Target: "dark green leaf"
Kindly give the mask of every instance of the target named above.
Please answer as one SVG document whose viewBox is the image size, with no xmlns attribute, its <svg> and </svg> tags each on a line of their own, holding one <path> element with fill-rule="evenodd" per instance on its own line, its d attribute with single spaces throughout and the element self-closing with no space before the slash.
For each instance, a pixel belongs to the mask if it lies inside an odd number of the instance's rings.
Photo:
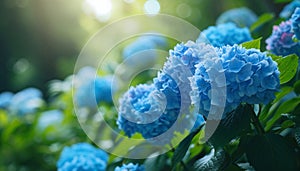
<svg viewBox="0 0 300 171">
<path fill-rule="evenodd" d="M 198 171 L 217 171 L 221 169 L 226 159 L 226 157 L 228 157 L 225 152 L 221 150 L 221 151 L 215 153 L 215 150 L 211 150 L 210 154 L 207 155 L 196 161 L 193 166 L 193 170 Z"/>
<path fill-rule="evenodd" d="M 260 38 L 246 42 L 245 42 L 241 44 L 244 48 L 249 49 L 253 48 L 258 49 L 260 49 L 261 42 L 260 44 L 262 38 L 260 36 Z"/>
<path fill-rule="evenodd" d="M 168 165 L 168 156 L 164 155 L 159 155 L 161 156 L 147 158 L 144 163 L 144 165 L 146 169 L 146 170 L 150 170 L 150 171 L 154 170 L 159 171 L 170 170 L 170 165 Z"/>
<path fill-rule="evenodd" d="M 292 1 L 293 0 L 275 0 L 275 3 L 288 3 Z"/>
<path fill-rule="evenodd" d="M 250 116 L 249 112 L 253 112 L 252 106 L 248 105 L 240 105 L 237 109 L 227 116 L 226 118 L 222 120 L 215 131 L 212 136 L 209 140 L 216 149 L 220 147 L 222 147 L 233 139 L 237 137 L 243 132 L 250 129 Z M 209 129 L 209 123 L 213 124 L 212 121 L 207 121 L 206 127 L 205 130 Z"/>
<path fill-rule="evenodd" d="M 294 91 L 296 94 L 300 94 L 300 80 L 299 80 L 294 84 L 293 88 L 294 86 Z"/>
<path fill-rule="evenodd" d="M 279 106 L 271 120 L 268 121 L 265 130 L 266 128 L 266 131 L 270 130 L 274 123 L 280 118 L 282 114 L 287 113 L 289 113 L 293 111 L 300 103 L 300 97 L 296 97 L 286 101 Z"/>
<path fill-rule="evenodd" d="M 284 121 L 281 125 L 281 129 L 284 129 L 289 128 L 295 126 L 295 122 L 291 120 L 288 120 Z"/>
<path fill-rule="evenodd" d="M 278 58 L 275 60 L 278 64 L 278 68 L 280 72 L 280 83 L 282 84 L 286 83 L 292 79 L 295 75 L 297 71 L 298 63 L 298 56 L 294 54 L 281 58 Z"/>
<path fill-rule="evenodd" d="M 173 155 L 172 162 L 173 167 L 175 167 L 177 163 L 178 163 L 182 160 L 186 153 L 192 141 L 192 140 L 194 137 L 199 131 L 202 127 L 203 126 L 199 126 L 201 127 L 196 130 L 191 132 L 187 137 L 183 139 L 175 150 Z"/>
<path fill-rule="evenodd" d="M 274 170 L 299 170 L 300 168 L 297 168 L 297 157 L 294 149 L 288 142 L 288 141 L 281 136 L 276 134 L 268 134 L 264 135 L 258 135 L 251 137 L 248 143 L 248 147 L 246 150 L 246 154 L 247 158 L 250 163 L 257 171 Z"/>
<path fill-rule="evenodd" d="M 251 32 L 255 30 L 260 27 L 266 23 L 270 21 L 274 18 L 274 14 L 272 13 L 264 13 L 266 14 L 262 14 L 258 19 L 250 28 L 250 30 Z"/>
<path fill-rule="evenodd" d="M 279 101 L 279 100 L 289 93 L 293 91 L 293 88 L 291 87 L 287 87 L 289 86 L 281 88 L 280 92 L 276 93 L 276 99 L 272 102 L 275 103 Z"/>
</svg>

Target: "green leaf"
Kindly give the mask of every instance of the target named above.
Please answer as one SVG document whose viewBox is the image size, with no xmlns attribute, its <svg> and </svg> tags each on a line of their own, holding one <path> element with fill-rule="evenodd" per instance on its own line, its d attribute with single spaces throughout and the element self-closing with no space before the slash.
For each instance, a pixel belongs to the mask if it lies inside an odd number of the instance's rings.
<svg viewBox="0 0 300 171">
<path fill-rule="evenodd" d="M 244 48 L 249 49 L 253 48 L 258 49 L 260 49 L 261 43 L 261 41 L 262 37 L 260 37 L 260 38 L 246 42 L 245 42 L 241 44 Z"/>
<path fill-rule="evenodd" d="M 281 116 L 283 114 L 292 112 L 300 103 L 300 97 L 296 97 L 284 102 L 285 103 L 282 103 L 276 111 L 274 115 L 271 120 L 268 121 L 265 130 L 266 128 L 266 131 L 270 130 L 274 124 Z"/>
<path fill-rule="evenodd" d="M 215 150 L 211 150 L 211 152 L 207 155 L 196 161 L 193 166 L 193 170 L 198 171 L 216 171 L 221 170 L 221 169 L 225 162 L 228 157 L 228 155 L 222 150 L 215 153 Z"/>
<path fill-rule="evenodd" d="M 300 168 L 297 168 L 297 156 L 294 147 L 292 147 L 284 137 L 276 134 L 268 134 L 264 135 L 257 135 L 250 138 L 248 142 L 248 148 L 246 148 L 246 155 L 249 162 L 254 168 L 254 169 L 258 171 L 273 170 L 299 170 Z"/>
<path fill-rule="evenodd" d="M 288 120 L 284 121 L 281 125 L 281 129 L 283 130 L 287 128 L 291 128 L 291 127 L 295 126 L 295 122 L 291 120 Z"/>
<path fill-rule="evenodd" d="M 164 154 L 162 155 L 160 155 L 156 157 L 151 157 L 146 159 L 144 163 L 144 165 L 147 171 L 148 170 L 154 170 L 158 171 L 171 170 L 170 166 L 167 164 L 168 158 L 168 156 Z"/>
<path fill-rule="evenodd" d="M 203 126 L 204 125 L 200 126 L 197 130 L 191 132 L 187 137 L 183 139 L 175 150 L 173 155 L 172 162 L 173 167 L 175 167 L 177 163 L 178 163 L 182 160 L 186 153 L 195 135 L 200 131 Z"/>
<path fill-rule="evenodd" d="M 296 94 L 300 94 L 300 80 L 296 81 L 298 82 L 295 82 L 294 86 L 292 87 L 294 87 L 294 91 Z"/>
<path fill-rule="evenodd" d="M 237 109 L 230 114 L 224 119 L 222 120 L 215 131 L 212 136 L 209 140 L 216 149 L 221 148 L 226 144 L 230 142 L 232 139 L 237 137 L 241 135 L 241 133 L 246 131 L 250 129 L 250 116 L 249 112 L 253 112 L 252 106 L 248 105 L 240 105 Z M 208 125 L 210 121 L 213 125 L 212 121 L 207 120 L 206 126 L 207 125 Z"/>
<path fill-rule="evenodd" d="M 274 101 L 272 102 L 273 104 L 277 102 L 281 99 L 286 95 L 293 91 L 294 90 L 293 87 L 286 86 L 286 87 L 281 88 L 280 92 L 276 93 L 276 97 Z"/>
<path fill-rule="evenodd" d="M 295 75 L 297 71 L 298 65 L 298 56 L 294 54 L 280 58 L 276 58 L 275 60 L 278 64 L 278 68 L 280 72 L 280 83 L 282 84 L 286 83 L 292 79 Z M 274 58 L 273 59 L 274 61 Z"/>
<path fill-rule="evenodd" d="M 250 30 L 251 32 L 255 30 L 266 23 L 270 21 L 274 18 L 275 15 L 272 13 L 265 13 L 261 15 L 258 19 L 250 28 Z"/>
<path fill-rule="evenodd" d="M 287 3 L 292 2 L 292 0 L 275 0 L 275 3 Z"/>
</svg>

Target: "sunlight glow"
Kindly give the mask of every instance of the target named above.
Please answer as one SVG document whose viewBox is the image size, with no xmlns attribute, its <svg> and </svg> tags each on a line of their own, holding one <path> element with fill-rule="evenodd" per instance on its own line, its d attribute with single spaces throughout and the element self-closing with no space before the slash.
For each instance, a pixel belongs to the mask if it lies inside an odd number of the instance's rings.
<svg viewBox="0 0 300 171">
<path fill-rule="evenodd" d="M 110 18 L 112 9 L 112 4 L 111 0 L 85 0 L 85 5 L 84 3 L 85 11 L 87 11 L 89 13 L 94 13 L 94 14 L 98 20 L 103 22 L 108 20 Z"/>
<path fill-rule="evenodd" d="M 160 9 L 160 5 L 158 1 L 156 0 L 148 0 L 144 5 L 144 7 L 145 13 L 151 15 L 155 15 L 159 13 Z"/>
</svg>

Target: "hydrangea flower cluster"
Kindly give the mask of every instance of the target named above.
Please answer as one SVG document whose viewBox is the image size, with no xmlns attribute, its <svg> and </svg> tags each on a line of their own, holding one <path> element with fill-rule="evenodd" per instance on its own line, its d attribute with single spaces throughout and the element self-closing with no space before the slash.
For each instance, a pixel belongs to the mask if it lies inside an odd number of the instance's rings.
<svg viewBox="0 0 300 171">
<path fill-rule="evenodd" d="M 139 166 L 138 164 L 128 163 L 130 164 L 123 164 L 120 168 L 118 165 L 115 169 L 115 171 L 145 171 L 145 169 L 143 165 Z"/>
<path fill-rule="evenodd" d="M 38 128 L 40 129 L 44 129 L 48 127 L 49 126 L 54 125 L 58 124 L 57 125 L 61 123 L 63 119 L 63 113 L 59 110 L 49 110 L 51 111 L 46 111 L 40 114 L 42 115 L 39 117 L 38 124 Z"/>
<path fill-rule="evenodd" d="M 299 40 L 300 40 L 300 7 L 296 8 L 296 9 L 291 18 L 292 24 L 292 29 L 294 33 L 296 38 Z"/>
<path fill-rule="evenodd" d="M 98 149 L 87 143 L 77 143 L 79 144 L 75 144 L 70 147 L 65 147 L 62 152 L 58 161 L 57 164 L 58 171 L 105 171 L 107 164 L 108 157 L 107 153 L 100 149 Z"/>
<path fill-rule="evenodd" d="M 112 93 L 114 93 L 116 89 L 116 87 L 112 85 L 113 78 L 112 76 L 108 76 L 102 77 L 96 75 L 96 72 L 94 68 L 88 67 L 83 67 L 78 73 L 77 80 L 78 84 L 77 89 L 75 93 L 75 102 L 78 107 L 83 107 L 92 108 L 96 106 L 97 106 L 97 104 L 101 102 L 112 103 Z"/>
<path fill-rule="evenodd" d="M 166 39 L 160 36 L 150 35 L 145 35 L 141 36 L 136 40 L 132 43 L 125 47 L 123 51 L 123 59 L 125 60 L 125 64 L 129 66 L 136 67 L 141 67 L 150 66 L 154 65 L 158 55 L 156 51 L 154 51 L 158 48 L 161 48 L 166 46 L 167 44 Z"/>
<path fill-rule="evenodd" d="M 279 14 L 281 18 L 289 19 L 297 7 L 300 7 L 300 0 L 295 0 L 293 1 L 284 7 L 280 14 Z"/>
<path fill-rule="evenodd" d="M 246 27 L 250 28 L 250 27 L 253 23 L 257 21 L 257 15 L 252 11 L 249 8 L 243 7 L 239 8 L 236 8 L 226 11 L 219 16 L 216 22 L 217 25 L 231 22 L 235 24 L 240 27 Z"/>
<path fill-rule="evenodd" d="M 273 29 L 272 35 L 266 40 L 267 46 L 266 48 L 276 55 L 280 55 L 284 56 L 289 55 L 294 53 L 300 56 L 300 46 L 299 42 L 293 41 L 294 33 L 292 29 L 292 23 L 289 19 L 288 21 L 281 22 L 279 26 L 274 26 Z"/>
<path fill-rule="evenodd" d="M 131 87 L 123 96 L 120 100 L 119 114 L 118 118 L 117 123 L 122 130 L 130 137 L 134 134 L 138 132 L 142 134 L 144 138 L 150 138 L 155 137 L 168 130 L 175 121 L 177 117 L 175 116 L 178 114 L 176 110 L 172 111 L 164 112 L 165 102 L 164 96 L 157 90 L 153 84 L 147 85 L 142 84 L 135 87 Z"/>
<path fill-rule="evenodd" d="M 279 91 L 280 82 L 279 79 L 279 72 L 277 67 L 277 63 L 265 54 L 255 49 L 246 49 L 237 45 L 232 46 L 225 46 L 220 48 L 216 48 L 216 52 L 218 53 L 219 59 L 210 60 L 206 60 L 196 65 L 197 68 L 195 74 L 192 79 L 194 80 L 193 85 L 192 99 L 194 104 L 199 105 L 200 113 L 207 117 L 210 109 L 212 96 L 211 91 L 211 85 L 215 83 L 219 88 L 224 86 L 219 79 L 220 74 L 225 74 L 226 79 L 226 103 L 223 118 L 226 117 L 226 113 L 228 113 L 235 109 L 240 103 L 257 104 L 262 103 L 266 104 L 275 98 L 274 93 Z M 222 67 L 215 65 L 219 63 Z M 219 105 L 218 103 L 213 105 Z"/>
<path fill-rule="evenodd" d="M 8 107 L 8 109 L 11 113 L 19 115 L 24 115 L 36 112 L 39 108 L 43 106 L 44 102 L 42 98 L 42 94 L 41 91 L 35 88 L 27 88 L 15 94 L 12 98 Z"/>
<path fill-rule="evenodd" d="M 9 92 L 4 92 L 0 94 L 0 109 L 7 109 L 7 108 L 10 104 L 11 100 L 13 97 L 13 93 Z"/>
<path fill-rule="evenodd" d="M 188 78 L 192 76 L 195 71 L 195 64 L 207 57 L 214 55 L 214 50 L 212 46 L 199 43 L 199 44 L 190 41 L 185 44 L 178 44 L 174 49 L 170 51 L 170 55 L 162 70 L 153 81 L 154 83 L 150 85 L 141 85 L 129 89 L 120 100 L 119 115 L 117 123 L 120 129 L 124 130 L 125 134 L 131 137 L 134 133 L 138 132 L 142 134 L 144 138 L 152 138 L 160 135 L 169 129 L 175 122 L 179 114 L 184 114 L 189 115 L 189 109 L 191 102 L 189 94 L 191 90 Z M 189 123 L 188 118 L 185 125 L 186 126 L 194 123 Z"/>
<path fill-rule="evenodd" d="M 236 24 L 230 23 L 225 23 L 215 26 L 211 26 L 202 32 L 197 40 L 197 42 L 202 42 L 209 43 L 214 46 L 217 47 L 222 47 L 220 46 L 239 44 L 252 40 L 252 38 L 249 29 L 245 27 L 246 28 L 240 28 L 235 25 Z"/>
</svg>

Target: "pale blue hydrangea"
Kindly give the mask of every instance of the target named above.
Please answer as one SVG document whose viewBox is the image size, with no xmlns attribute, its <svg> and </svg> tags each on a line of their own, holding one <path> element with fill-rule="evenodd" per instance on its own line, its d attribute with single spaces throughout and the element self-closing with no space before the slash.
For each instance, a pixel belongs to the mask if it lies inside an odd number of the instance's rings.
<svg viewBox="0 0 300 171">
<path fill-rule="evenodd" d="M 200 113 L 207 117 L 210 109 L 212 96 L 211 85 L 213 84 L 218 85 L 215 87 L 223 87 L 222 81 L 219 79 L 221 74 L 225 74 L 226 82 L 226 100 L 226 106 L 224 109 L 224 113 L 223 118 L 230 112 L 235 109 L 240 103 L 257 104 L 261 103 L 266 104 L 275 98 L 275 93 L 279 91 L 280 82 L 279 79 L 279 72 L 277 67 L 277 63 L 265 54 L 255 49 L 246 49 L 237 45 L 233 46 L 225 46 L 220 48 L 216 48 L 219 58 L 211 60 L 207 60 L 199 63 L 196 67 L 197 67 L 195 74 L 192 79 L 194 80 L 192 96 L 193 103 L 199 106 L 199 113 Z M 215 65 L 219 63 L 222 67 Z M 208 73 L 208 72 L 210 72 L 210 78 Z"/>
<path fill-rule="evenodd" d="M 120 168 L 118 165 L 115 169 L 115 171 L 145 171 L 145 167 L 143 165 L 139 166 L 138 164 L 128 163 L 130 164 L 123 164 Z"/>
<path fill-rule="evenodd" d="M 9 107 L 9 111 L 14 114 L 20 115 L 31 114 L 29 113 L 34 113 L 40 108 L 43 106 L 44 102 L 42 98 L 42 94 L 41 91 L 35 88 L 27 88 L 15 94 L 11 100 Z"/>
<path fill-rule="evenodd" d="M 299 42 L 293 41 L 294 33 L 292 29 L 291 21 L 289 20 L 290 21 L 286 21 L 282 22 L 279 26 L 273 26 L 273 31 L 271 36 L 267 39 L 266 40 L 267 45 L 266 49 L 269 50 L 276 55 L 286 56 L 294 53 L 298 55 L 299 57 L 300 53 L 300 46 Z"/>
<path fill-rule="evenodd" d="M 91 145 L 87 143 L 79 143 L 73 145 L 69 147 L 65 147 L 63 150 L 57 163 L 57 167 L 58 171 L 105 171 L 107 165 L 108 157 L 107 153 L 100 149 L 96 148 Z"/>
<path fill-rule="evenodd" d="M 112 81 L 113 77 L 111 76 L 101 77 L 97 76 L 93 79 L 87 80 L 86 82 L 80 85 L 77 89 L 75 93 L 75 101 L 77 106 L 80 107 L 93 107 L 99 103 L 101 102 L 112 103 L 112 93 L 114 93 L 115 89 L 113 88 Z"/>
<path fill-rule="evenodd" d="M 111 103 L 112 103 L 112 96 L 113 94 L 116 90 L 116 86 L 112 84 L 113 80 L 113 76 L 107 75 L 109 76 L 102 77 L 98 76 L 95 69 L 91 67 L 83 67 L 78 73 L 75 80 L 76 88 L 74 98 L 75 96 L 75 104 L 79 107 L 83 107 L 92 108 L 97 106 L 100 102 Z"/>
<path fill-rule="evenodd" d="M 40 118 L 39 116 L 38 124 L 38 128 L 43 130 L 44 129 L 48 127 L 49 126 L 58 125 L 62 123 L 63 119 L 63 113 L 59 110 L 52 110 L 48 111 L 42 112 Z"/>
<path fill-rule="evenodd" d="M 167 45 L 167 42 L 165 38 L 161 36 L 157 35 L 153 35 L 149 34 L 151 35 L 145 35 L 141 36 L 136 40 L 124 48 L 123 53 L 123 58 L 125 62 L 126 66 L 132 67 L 143 68 L 154 65 L 156 63 L 158 56 L 157 50 L 162 49 Z"/>
<path fill-rule="evenodd" d="M 299 40 L 300 40 L 300 9 L 299 7 L 297 8 L 296 9 L 291 18 L 292 24 L 292 29 L 294 33 L 296 38 Z"/>
<path fill-rule="evenodd" d="M 281 19 L 282 18 L 289 19 L 293 13 L 296 8 L 299 7 L 300 7 L 300 0 L 295 0 L 293 1 L 284 7 L 280 14 Z"/>
<path fill-rule="evenodd" d="M 145 35 L 141 36 L 136 40 L 124 48 L 123 53 L 123 55 L 124 59 L 125 59 L 135 54 L 136 53 L 147 50 L 154 49 L 161 47 L 165 47 L 167 44 L 166 40 L 164 37 L 157 35 Z"/>
<path fill-rule="evenodd" d="M 195 65 L 201 60 L 206 58 L 210 58 L 215 55 L 215 50 L 209 45 L 202 43 L 196 43 L 192 41 L 188 41 L 187 43 L 183 43 L 177 44 L 174 48 L 174 50 L 170 50 L 169 54 L 170 56 L 167 62 L 165 63 L 171 63 L 169 64 L 165 64 L 164 69 L 166 70 L 171 67 L 175 68 L 179 65 L 184 66 L 190 69 L 191 73 L 194 74 L 195 70 Z M 168 71 L 168 73 L 172 73 L 174 71 Z M 174 60 L 179 59 L 179 62 Z"/>
<path fill-rule="evenodd" d="M 202 42 L 209 43 L 214 46 L 217 47 L 222 47 L 220 46 L 239 44 L 252 40 L 252 38 L 249 29 L 245 27 L 246 28 L 240 28 L 235 25 L 236 24 L 230 23 L 226 23 L 215 26 L 211 26 L 207 28 L 207 29 L 200 33 L 199 37 L 196 42 Z"/>
<path fill-rule="evenodd" d="M 240 7 L 242 8 L 236 8 L 226 11 L 219 16 L 216 22 L 217 25 L 230 22 L 235 23 L 237 26 L 242 27 L 246 27 L 250 28 L 250 27 L 253 23 L 257 21 L 257 15 L 251 10 L 245 7 Z"/>
<path fill-rule="evenodd" d="M 13 93 L 9 92 L 4 92 L 0 94 L 0 109 L 7 109 L 10 104 L 13 97 Z"/>
<path fill-rule="evenodd" d="M 117 123 L 120 129 L 124 131 L 126 135 L 130 137 L 136 133 L 141 133 L 144 138 L 152 138 L 160 135 L 169 129 L 173 124 L 176 120 L 178 113 L 178 109 L 168 110 L 165 111 L 166 102 L 166 100 L 163 94 L 157 90 L 153 84 L 148 85 L 142 84 L 135 87 L 132 87 L 124 94 L 120 100 L 119 114 L 118 118 Z M 172 104 L 176 104 L 179 102 L 175 102 Z"/>
</svg>

